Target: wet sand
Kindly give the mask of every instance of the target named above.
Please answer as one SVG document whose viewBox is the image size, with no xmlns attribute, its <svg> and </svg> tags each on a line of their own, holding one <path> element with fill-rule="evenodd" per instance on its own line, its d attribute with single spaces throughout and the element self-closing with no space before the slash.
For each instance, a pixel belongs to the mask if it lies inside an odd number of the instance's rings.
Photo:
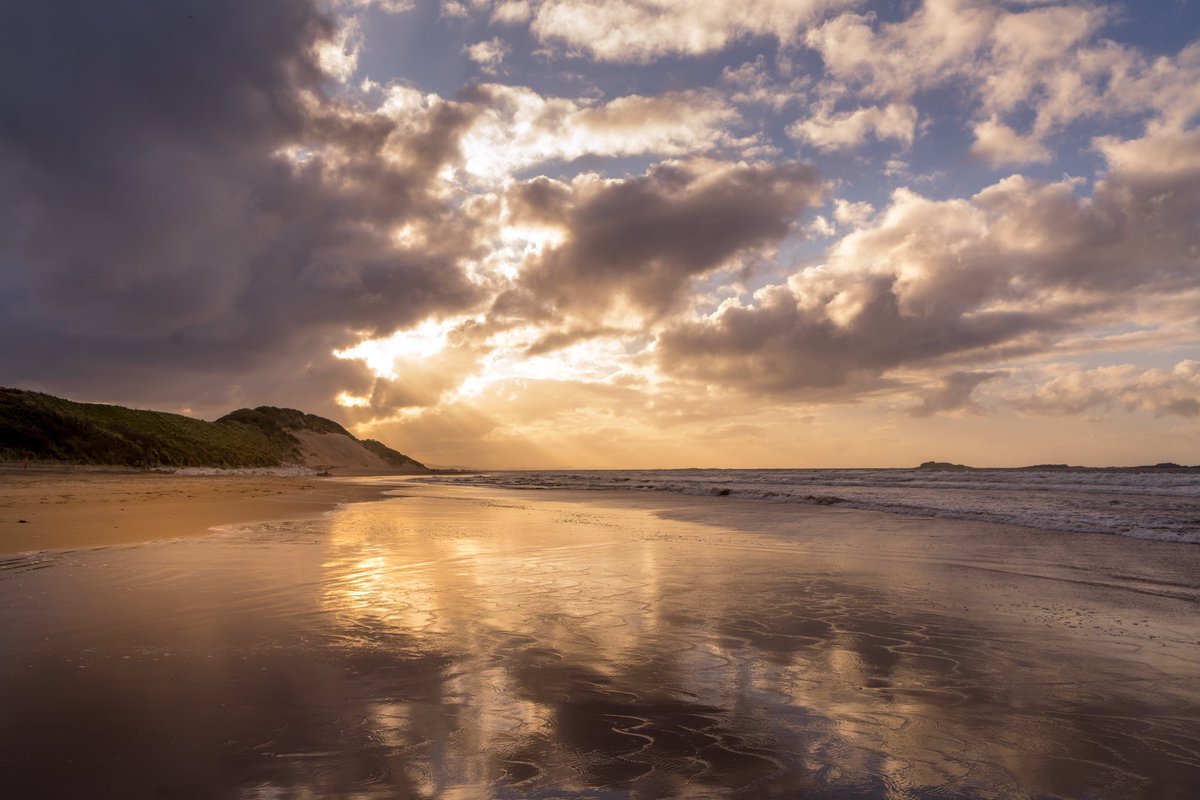
<svg viewBox="0 0 1200 800">
<path fill-rule="evenodd" d="M 776 506 L 724 499 L 405 486 L 395 499 L 350 504 L 323 518 L 252 525 L 202 538 L 10 557 L 0 567 L 0 772 L 14 797 L 376 798 L 427 797 L 1192 798 L 1200 777 L 1200 547 L 827 509 Z"/>
<path fill-rule="evenodd" d="M 172 537 L 208 535 L 213 526 L 320 515 L 341 503 L 379 497 L 379 488 L 337 479 L 256 476 L 186 476 L 145 472 L 124 472 L 78 469 L 23 469 L 0 468 L 0 554 L 46 549 L 73 548 L 143 542 Z"/>
</svg>

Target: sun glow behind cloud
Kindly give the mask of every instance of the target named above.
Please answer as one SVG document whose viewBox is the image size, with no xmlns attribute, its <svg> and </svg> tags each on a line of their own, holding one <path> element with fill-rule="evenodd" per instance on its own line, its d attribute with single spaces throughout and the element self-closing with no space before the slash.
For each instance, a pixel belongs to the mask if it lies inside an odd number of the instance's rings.
<svg viewBox="0 0 1200 800">
<path fill-rule="evenodd" d="M 424 361 L 442 352 L 446 348 L 450 332 L 461 323 L 462 319 L 440 320 L 430 319 L 409 330 L 401 331 L 384 338 L 363 340 L 354 346 L 343 350 L 335 350 L 334 354 L 337 358 L 359 360 L 366 364 L 376 376 L 392 379 L 398 378 L 397 368 L 400 364 Z"/>
<path fill-rule="evenodd" d="M 501 333 L 489 340 L 490 352 L 482 359 L 478 373 L 465 380 L 453 399 L 477 397 L 488 387 L 499 382 L 514 380 L 535 381 L 558 381 L 588 383 L 602 383 L 628 371 L 630 367 L 624 363 L 629 351 L 619 339 L 603 338 L 579 342 L 547 354 L 529 354 L 529 348 L 541 334 L 535 329 Z"/>
<path fill-rule="evenodd" d="M 445 363 L 468 349 L 473 353 L 470 370 L 457 382 L 447 388 L 436 400 L 454 402 L 477 398 L 493 385 L 509 381 L 543 381 L 600 383 L 639 373 L 641 369 L 631 362 L 630 355 L 641 351 L 646 344 L 629 344 L 643 337 L 636 333 L 623 336 L 606 335 L 586 338 L 545 352 L 536 351 L 546 334 L 540 327 L 528 325 L 481 334 L 476 331 L 486 323 L 481 317 L 461 317 L 440 321 L 427 321 L 411 329 L 378 339 L 365 339 L 351 348 L 335 351 L 337 358 L 363 362 L 377 378 L 400 382 L 415 371 L 448 371 Z M 358 408 L 371 406 L 370 398 L 342 392 L 337 398 L 341 406 Z"/>
<path fill-rule="evenodd" d="M 560 246 L 565 241 L 565 233 L 561 228 L 527 225 L 505 225 L 501 230 L 496 248 L 489 256 L 481 262 L 477 270 L 497 275 L 508 281 L 516 279 L 520 273 L 522 265 L 532 258 L 542 255 L 547 250 Z"/>
</svg>

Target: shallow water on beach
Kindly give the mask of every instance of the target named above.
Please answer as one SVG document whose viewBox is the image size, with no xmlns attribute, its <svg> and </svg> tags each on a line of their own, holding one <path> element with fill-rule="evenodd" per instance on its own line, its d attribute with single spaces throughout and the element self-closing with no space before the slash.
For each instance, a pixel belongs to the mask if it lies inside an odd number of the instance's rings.
<svg viewBox="0 0 1200 800">
<path fill-rule="evenodd" d="M 431 797 L 1192 798 L 1200 780 L 1200 548 L 1099 536 L 1056 537 L 1020 529 L 846 511 L 738 505 L 707 498 L 591 500 L 481 488 L 409 487 L 401 498 L 347 506 L 322 520 L 254 526 L 202 539 L 0 558 L 0 794 L 6 797 L 324 798 Z"/>
<path fill-rule="evenodd" d="M 820 505 L 837 504 L 844 507 L 926 517 L 991 522 L 1066 532 L 1099 533 L 1200 545 L 1200 468 L 1052 469 L 917 469 L 727 469 L 512 471 L 433 475 L 418 480 L 432 483 L 489 486 L 531 490 L 554 489 L 655 492 L 697 496 L 719 496 L 780 504 Z"/>
</svg>

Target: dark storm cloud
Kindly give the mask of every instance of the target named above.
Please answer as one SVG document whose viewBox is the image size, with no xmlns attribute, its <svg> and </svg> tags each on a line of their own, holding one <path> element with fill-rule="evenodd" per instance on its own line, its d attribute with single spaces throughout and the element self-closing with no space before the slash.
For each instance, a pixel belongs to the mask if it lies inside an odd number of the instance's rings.
<svg viewBox="0 0 1200 800">
<path fill-rule="evenodd" d="M 814 168 L 801 164 L 721 164 L 699 161 L 683 163 L 668 162 L 651 168 L 644 176 L 605 182 L 588 175 L 568 185 L 541 177 L 515 188 L 510 199 L 515 222 L 546 225 L 563 230 L 565 240 L 525 267 L 517 292 L 501 297 L 496 308 L 504 313 L 526 301 L 549 312 L 567 312 L 582 316 L 600 314 L 617 298 L 652 316 L 676 308 L 691 279 L 727 265 L 740 254 L 752 254 L 788 235 L 798 214 L 817 200 L 823 188 Z"/>
<path fill-rule="evenodd" d="M 678 324 L 660 336 L 660 364 L 664 370 L 683 376 L 752 390 L 781 393 L 872 385 L 877 377 L 898 366 L 925 362 L 960 351 L 976 351 L 1004 342 L 1047 323 L 1030 314 L 1009 312 L 974 315 L 919 316 L 903 314 L 893 282 L 880 276 L 858 285 L 861 305 L 850 325 L 826 317 L 825 309 L 811 310 L 797 304 L 795 295 L 781 286 L 768 293 L 757 307 L 728 307 L 714 319 Z"/>
<path fill-rule="evenodd" d="M 414 252 L 398 250 L 390 229 L 411 219 L 449 224 L 450 210 L 432 196 L 429 185 L 441 163 L 456 157 L 456 135 L 468 121 L 470 110 L 447 102 L 398 140 L 391 120 L 332 98 L 315 49 L 335 36 L 335 24 L 311 3 L 298 0 L 211 0 L 163 3 L 120 0 L 113 2 L 9 3 L 0 10 L 0 284 L 0 382 L 58 388 L 116 399 L 168 394 L 181 403 L 200 372 L 211 396 L 217 384 L 240 385 L 251 399 L 302 387 L 318 396 L 330 393 L 328 379 L 347 377 L 328 354 L 363 333 L 385 333 L 436 310 L 462 307 L 474 297 L 457 264 L 464 244 Z"/>
</svg>

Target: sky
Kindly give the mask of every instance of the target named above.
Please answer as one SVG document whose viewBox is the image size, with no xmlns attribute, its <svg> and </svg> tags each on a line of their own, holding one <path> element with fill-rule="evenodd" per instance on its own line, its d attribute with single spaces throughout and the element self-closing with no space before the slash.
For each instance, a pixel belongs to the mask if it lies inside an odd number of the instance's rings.
<svg viewBox="0 0 1200 800">
<path fill-rule="evenodd" d="M 286 405 L 329 416 L 428 463 L 488 468 L 885 467 L 939 459 L 975 465 L 1197 463 L 1200 446 L 1200 4 L 1195 0 L 1116 3 L 1057 0 L 255 0 L 57 0 L 2 5 L 0 18 L 0 385 L 213 418 L 241 405 Z"/>
</svg>

